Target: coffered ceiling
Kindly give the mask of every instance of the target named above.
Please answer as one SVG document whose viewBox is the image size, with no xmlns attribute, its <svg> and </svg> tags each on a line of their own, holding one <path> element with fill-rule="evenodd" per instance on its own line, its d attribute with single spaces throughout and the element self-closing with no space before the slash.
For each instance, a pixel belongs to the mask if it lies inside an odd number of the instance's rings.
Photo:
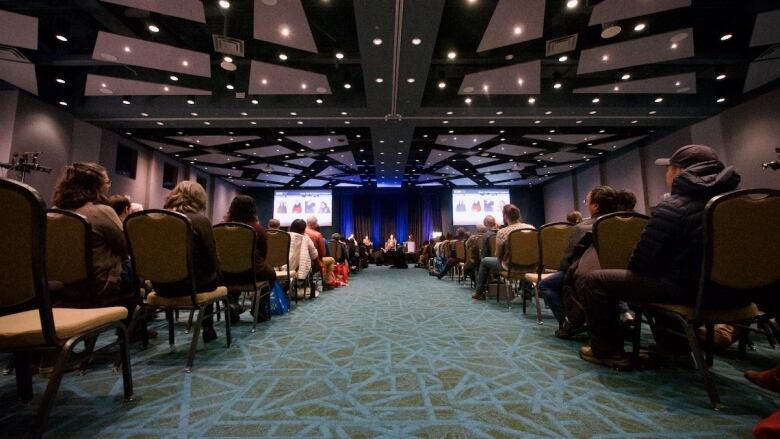
<svg viewBox="0 0 780 439">
<path fill-rule="evenodd" d="M 779 7 L 774 1 L 678 0 L 29 0 L 0 2 L 0 86 L 22 89 L 89 122 L 114 131 L 243 187 L 427 186 L 480 186 L 535 185 L 592 161 L 601 160 L 620 148 L 651 140 L 777 87 L 780 74 L 776 54 L 780 42 Z"/>
</svg>

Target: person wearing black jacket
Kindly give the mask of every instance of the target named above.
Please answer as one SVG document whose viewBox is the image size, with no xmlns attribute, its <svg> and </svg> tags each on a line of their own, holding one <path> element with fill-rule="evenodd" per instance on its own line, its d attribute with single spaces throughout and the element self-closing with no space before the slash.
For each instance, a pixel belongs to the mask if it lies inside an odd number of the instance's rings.
<svg viewBox="0 0 780 439">
<path fill-rule="evenodd" d="M 624 352 L 617 305 L 619 301 L 672 303 L 690 305 L 695 303 L 703 256 L 703 213 L 706 203 L 714 196 L 736 189 L 740 182 L 740 177 L 733 167 L 726 167 L 710 147 L 703 145 L 686 145 L 675 152 L 669 159 L 657 159 L 655 164 L 666 166 L 666 183 L 672 193 L 657 206 L 630 259 L 628 270 L 596 270 L 585 275 L 582 283 L 591 345 L 580 348 L 580 357 L 585 361 L 627 371 L 631 366 L 628 355 Z"/>
</svg>

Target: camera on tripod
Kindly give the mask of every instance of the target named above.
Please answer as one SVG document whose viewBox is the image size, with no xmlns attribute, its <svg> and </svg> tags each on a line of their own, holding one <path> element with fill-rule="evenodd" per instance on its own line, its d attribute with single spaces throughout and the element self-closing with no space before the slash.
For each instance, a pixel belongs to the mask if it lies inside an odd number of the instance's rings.
<svg viewBox="0 0 780 439">
<path fill-rule="evenodd" d="M 775 150 L 777 154 L 778 158 L 778 159 L 766 163 L 762 163 L 762 167 L 765 169 L 770 169 L 775 171 L 779 169 L 780 169 L 780 148 L 776 148 Z"/>
</svg>

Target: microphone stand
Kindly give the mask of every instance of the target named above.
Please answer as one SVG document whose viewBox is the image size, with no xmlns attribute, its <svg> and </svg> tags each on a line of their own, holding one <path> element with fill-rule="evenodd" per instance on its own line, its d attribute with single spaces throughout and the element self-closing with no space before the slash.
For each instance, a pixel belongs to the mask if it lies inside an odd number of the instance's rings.
<svg viewBox="0 0 780 439">
<path fill-rule="evenodd" d="M 51 168 L 43 166 L 38 162 L 38 158 L 41 153 L 39 152 L 25 152 L 23 153 L 14 153 L 10 163 L 0 163 L 0 168 L 4 168 L 16 172 L 19 180 L 24 183 L 28 174 L 32 172 L 38 172 L 51 173 Z"/>
</svg>

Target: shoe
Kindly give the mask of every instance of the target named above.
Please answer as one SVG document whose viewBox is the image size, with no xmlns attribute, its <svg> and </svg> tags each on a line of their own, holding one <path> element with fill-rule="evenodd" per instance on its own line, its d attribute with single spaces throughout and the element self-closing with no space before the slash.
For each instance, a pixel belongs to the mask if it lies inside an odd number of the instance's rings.
<svg viewBox="0 0 780 439">
<path fill-rule="evenodd" d="M 440 280 L 445 276 L 441 274 L 438 274 L 434 277 L 436 277 Z"/>
<path fill-rule="evenodd" d="M 762 371 L 757 371 L 749 370 L 744 373 L 746 379 L 760 387 L 780 394 L 780 381 L 777 376 L 777 366 L 771 369 Z"/>
<path fill-rule="evenodd" d="M 555 336 L 560 339 L 569 340 L 582 333 L 586 331 L 584 326 L 576 326 L 572 324 L 566 319 L 561 327 L 555 331 Z"/>
<path fill-rule="evenodd" d="M 472 296 L 472 298 L 476 300 L 480 300 L 485 301 L 486 299 L 485 294 L 483 293 L 475 292 Z"/>
<path fill-rule="evenodd" d="M 217 334 L 214 328 L 210 326 L 208 327 L 203 327 L 202 329 L 202 333 L 203 341 L 206 343 L 210 342 L 216 339 L 217 338 Z"/>
<path fill-rule="evenodd" d="M 608 356 L 596 356 L 593 352 L 591 346 L 582 346 L 579 351 L 580 356 L 584 361 L 622 371 L 629 371 L 633 369 L 629 356 L 624 352 L 617 352 Z"/>
</svg>

